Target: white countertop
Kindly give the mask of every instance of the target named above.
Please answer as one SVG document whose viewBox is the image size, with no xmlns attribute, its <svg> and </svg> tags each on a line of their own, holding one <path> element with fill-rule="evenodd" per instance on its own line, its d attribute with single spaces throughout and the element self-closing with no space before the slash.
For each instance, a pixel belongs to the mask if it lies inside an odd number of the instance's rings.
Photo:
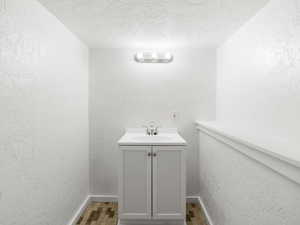
<svg viewBox="0 0 300 225">
<path fill-rule="evenodd" d="M 132 129 L 127 129 L 125 134 L 122 136 L 118 142 L 118 144 L 122 146 L 135 145 L 144 145 L 169 146 L 173 146 L 178 145 L 182 146 L 186 145 L 186 141 L 179 135 L 176 128 L 162 128 L 158 130 L 158 135 L 151 136 L 147 135 L 145 129 L 141 128 L 130 128 Z"/>
</svg>

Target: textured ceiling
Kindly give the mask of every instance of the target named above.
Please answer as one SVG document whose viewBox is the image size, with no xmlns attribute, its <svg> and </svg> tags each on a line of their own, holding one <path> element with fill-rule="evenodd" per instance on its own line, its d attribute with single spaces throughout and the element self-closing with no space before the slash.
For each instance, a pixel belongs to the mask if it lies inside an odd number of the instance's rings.
<svg viewBox="0 0 300 225">
<path fill-rule="evenodd" d="M 91 47 L 138 47 L 147 48 L 164 47 L 168 48 L 177 47 L 193 47 L 214 46 L 219 44 L 237 29 L 243 23 L 257 12 L 269 0 L 38 0 L 45 6 L 55 15 L 73 32 Z"/>
</svg>

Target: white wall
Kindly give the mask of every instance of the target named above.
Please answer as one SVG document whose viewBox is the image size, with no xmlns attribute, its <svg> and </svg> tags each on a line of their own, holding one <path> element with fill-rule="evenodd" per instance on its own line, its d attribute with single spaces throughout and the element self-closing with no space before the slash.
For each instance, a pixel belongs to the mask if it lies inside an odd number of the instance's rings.
<svg viewBox="0 0 300 225">
<path fill-rule="evenodd" d="M 296 0 L 270 0 L 264 8 L 238 31 L 218 50 L 217 95 L 217 121 L 231 125 L 233 129 L 247 131 L 249 135 L 259 136 L 260 140 L 279 142 L 283 141 L 290 142 L 299 135 L 298 129 L 300 124 L 300 22 L 300 2 Z M 299 224 L 300 219 L 299 214 L 300 186 L 280 176 L 273 171 L 237 152 L 233 149 L 202 133 L 200 137 L 200 193 L 215 224 L 230 225 L 249 225 L 253 224 L 268 225 L 280 225 L 284 224 L 295 225 Z"/>
<path fill-rule="evenodd" d="M 96 194 L 117 194 L 118 149 L 117 142 L 127 127 L 138 127 L 152 120 L 157 121 L 164 127 L 178 127 L 180 132 L 188 143 L 187 191 L 188 195 L 198 194 L 199 188 L 197 141 L 197 135 L 193 124 L 196 119 L 210 120 L 215 118 L 215 50 L 209 49 L 171 50 L 175 57 L 174 63 L 166 64 L 138 64 L 133 59 L 133 55 L 138 49 L 95 49 L 91 51 L 90 62 L 90 127 L 91 169 L 91 193 Z M 178 112 L 178 118 L 175 122 L 171 120 L 171 111 Z"/>
<path fill-rule="evenodd" d="M 219 120 L 232 121 L 252 127 L 270 131 L 279 138 L 291 138 L 291 136 L 299 136 L 298 129 L 300 125 L 299 117 L 300 113 L 300 6 L 300 0 L 271 0 L 261 11 L 244 26 L 223 45 L 218 52 L 218 61 L 217 116 Z"/>
<path fill-rule="evenodd" d="M 300 217 L 299 213 L 300 205 L 300 186 L 254 160 L 251 159 L 229 146 L 201 132 L 199 135 L 199 146 L 200 150 L 199 154 L 200 176 L 200 194 L 214 225 L 251 225 L 255 224 L 264 225 L 299 225 Z"/>
<path fill-rule="evenodd" d="M 88 193 L 88 172 L 89 168 L 88 155 L 88 49 L 77 39 L 53 16 L 38 3 L 34 0 L 0 0 L 0 116 L 1 120 L 0 133 L 0 225 L 59 225 L 66 224 Z"/>
</svg>

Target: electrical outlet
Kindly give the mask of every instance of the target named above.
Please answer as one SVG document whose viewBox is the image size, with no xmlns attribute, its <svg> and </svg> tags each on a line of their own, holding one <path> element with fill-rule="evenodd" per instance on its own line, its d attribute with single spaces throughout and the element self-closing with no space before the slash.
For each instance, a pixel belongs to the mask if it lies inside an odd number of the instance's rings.
<svg viewBox="0 0 300 225">
<path fill-rule="evenodd" d="M 178 118 L 178 112 L 173 111 L 172 113 L 171 111 L 171 120 L 177 120 Z"/>
</svg>

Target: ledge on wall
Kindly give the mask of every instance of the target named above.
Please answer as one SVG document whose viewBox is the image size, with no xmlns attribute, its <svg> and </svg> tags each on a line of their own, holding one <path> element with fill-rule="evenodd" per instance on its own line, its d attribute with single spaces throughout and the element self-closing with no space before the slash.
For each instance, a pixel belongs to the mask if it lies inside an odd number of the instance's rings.
<svg viewBox="0 0 300 225">
<path fill-rule="evenodd" d="M 270 134 L 266 134 L 260 133 L 260 135 L 257 135 L 258 132 L 252 131 L 247 133 L 241 129 L 236 128 L 232 128 L 229 124 L 219 123 L 215 121 L 211 122 L 197 121 L 196 124 L 198 130 L 210 136 L 218 141 L 223 143 L 257 161 L 272 169 L 276 172 L 282 175 L 299 184 L 300 184 L 300 157 L 299 146 L 293 145 L 288 142 L 283 143 L 281 142 L 277 142 L 273 140 L 270 142 L 268 138 L 261 137 L 263 136 L 270 136 Z"/>
</svg>

